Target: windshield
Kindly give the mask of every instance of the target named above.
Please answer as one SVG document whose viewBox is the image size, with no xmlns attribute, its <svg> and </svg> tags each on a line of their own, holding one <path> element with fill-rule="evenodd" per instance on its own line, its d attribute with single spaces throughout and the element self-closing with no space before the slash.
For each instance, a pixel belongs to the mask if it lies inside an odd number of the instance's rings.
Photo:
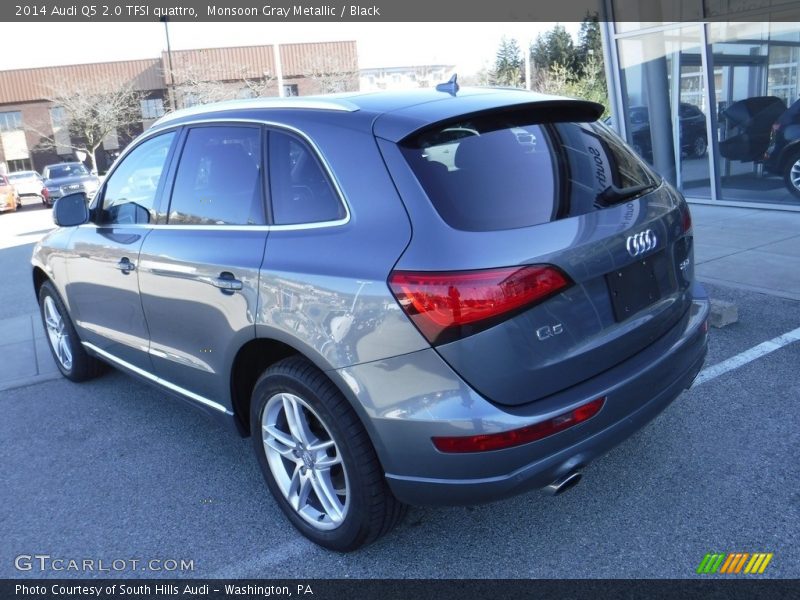
<svg viewBox="0 0 800 600">
<path fill-rule="evenodd" d="M 16 181 L 26 179 L 31 179 L 36 177 L 36 174 L 32 172 L 20 172 L 16 173 L 8 174 L 8 178 L 13 181 Z"/>
<path fill-rule="evenodd" d="M 55 179 L 78 176 L 88 175 L 89 173 L 87 169 L 81 164 L 65 164 L 63 165 L 54 165 L 46 167 L 45 176 L 50 179 Z"/>
</svg>

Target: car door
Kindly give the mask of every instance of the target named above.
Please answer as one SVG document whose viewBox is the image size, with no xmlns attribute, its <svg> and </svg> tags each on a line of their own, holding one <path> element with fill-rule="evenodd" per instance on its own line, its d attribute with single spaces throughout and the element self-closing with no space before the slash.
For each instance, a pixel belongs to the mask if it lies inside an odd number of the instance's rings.
<svg viewBox="0 0 800 600">
<path fill-rule="evenodd" d="M 137 270 L 139 254 L 143 241 L 152 230 L 163 191 L 167 161 L 177 134 L 172 131 L 149 138 L 132 149 L 108 176 L 93 211 L 93 221 L 78 227 L 70 241 L 67 264 L 68 282 L 65 289 L 71 312 L 83 341 L 88 342 L 110 357 L 148 371 L 151 367 L 148 351 L 149 333 L 140 301 Z"/>
<path fill-rule="evenodd" d="M 223 410 L 229 406 L 230 384 L 228 374 L 236 352 L 248 340 L 254 338 L 259 271 L 267 238 L 263 168 L 264 133 L 261 127 L 249 124 L 224 123 L 187 127 L 172 185 L 171 198 L 164 225 L 156 227 L 144 241 L 141 254 L 139 280 L 144 312 L 150 329 L 150 351 L 156 375 L 204 404 Z"/>
</svg>

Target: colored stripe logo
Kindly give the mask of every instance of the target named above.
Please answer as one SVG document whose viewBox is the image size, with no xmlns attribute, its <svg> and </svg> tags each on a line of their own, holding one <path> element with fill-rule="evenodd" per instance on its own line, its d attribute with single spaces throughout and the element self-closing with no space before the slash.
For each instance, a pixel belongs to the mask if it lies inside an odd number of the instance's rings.
<svg viewBox="0 0 800 600">
<path fill-rule="evenodd" d="M 773 553 L 707 553 L 695 571 L 699 574 L 763 574 L 773 557 Z"/>
</svg>

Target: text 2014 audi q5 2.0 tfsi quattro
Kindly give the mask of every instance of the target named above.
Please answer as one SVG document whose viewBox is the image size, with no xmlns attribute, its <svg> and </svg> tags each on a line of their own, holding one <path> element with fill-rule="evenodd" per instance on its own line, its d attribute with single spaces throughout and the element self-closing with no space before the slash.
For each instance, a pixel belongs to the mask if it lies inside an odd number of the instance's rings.
<svg viewBox="0 0 800 600">
<path fill-rule="evenodd" d="M 402 518 L 406 504 L 468 504 L 489 501 L 540 487 L 557 494 L 578 482 L 581 468 L 643 426 L 693 383 L 706 355 L 708 300 L 694 278 L 691 217 L 685 200 L 598 120 L 603 108 L 595 103 L 508 90 L 460 89 L 452 83 L 433 90 L 311 98 L 237 101 L 178 111 L 161 119 L 123 152 L 88 207 L 80 194 L 60 198 L 53 213 L 59 227 L 43 239 L 33 253 L 33 279 L 50 345 L 61 372 L 74 382 L 89 379 L 106 362 L 157 385 L 251 434 L 267 485 L 289 520 L 308 538 L 331 549 L 352 550 L 386 533 Z"/>
</svg>

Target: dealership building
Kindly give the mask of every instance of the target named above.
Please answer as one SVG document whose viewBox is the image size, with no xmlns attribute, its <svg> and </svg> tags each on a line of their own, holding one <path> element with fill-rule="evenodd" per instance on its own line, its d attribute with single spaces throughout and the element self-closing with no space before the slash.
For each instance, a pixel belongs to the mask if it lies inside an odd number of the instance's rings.
<svg viewBox="0 0 800 600">
<path fill-rule="evenodd" d="M 325 91 L 358 90 L 358 65 L 356 43 L 352 41 L 270 45 L 173 51 L 151 59 L 0 71 L 0 173 L 33 169 L 40 172 L 45 165 L 76 159 L 63 108 L 49 100 L 71 86 L 85 88 L 95 86 L 130 86 L 140 95 L 141 121 L 133 124 L 127 132 L 113 132 L 105 138 L 97 154 L 99 172 L 105 171 L 128 142 L 166 112 L 173 101 L 177 106 L 187 106 L 208 100 L 210 96 L 222 98 L 246 98 L 255 96 L 308 95 Z"/>
<path fill-rule="evenodd" d="M 743 2 L 751 11 L 722 15 L 732 20 L 703 22 L 703 11 L 722 4 L 700 0 L 687 0 L 672 3 L 673 17 L 698 18 L 696 22 L 635 21 L 636 3 L 629 0 L 607 0 L 602 29 L 612 125 L 662 174 L 678 186 L 689 199 L 704 203 L 800 210 L 800 196 L 792 193 L 786 180 L 788 169 L 800 159 L 800 145 L 779 157 L 782 143 L 800 136 L 800 23 L 790 21 L 780 8 L 798 10 L 782 0 Z M 770 10 L 751 9 L 765 4 Z M 737 5 L 725 2 L 723 8 Z M 800 166 L 794 176 L 800 178 Z"/>
</svg>

